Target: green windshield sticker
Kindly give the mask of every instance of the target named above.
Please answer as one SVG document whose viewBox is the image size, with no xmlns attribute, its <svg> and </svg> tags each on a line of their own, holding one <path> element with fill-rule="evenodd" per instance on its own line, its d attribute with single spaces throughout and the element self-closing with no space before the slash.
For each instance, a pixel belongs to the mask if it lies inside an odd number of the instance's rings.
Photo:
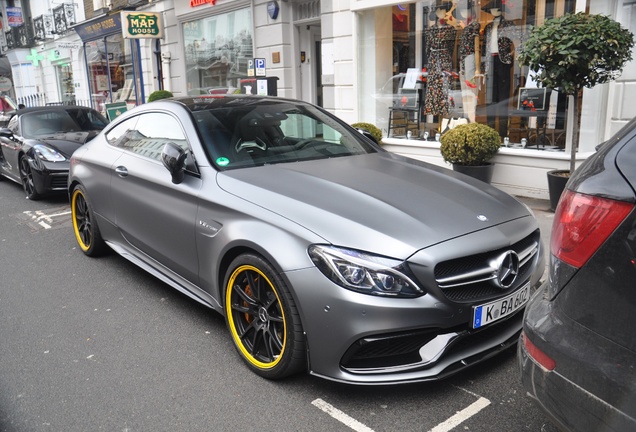
<svg viewBox="0 0 636 432">
<path fill-rule="evenodd" d="M 217 157 L 216 163 L 220 166 L 225 166 L 229 164 L 230 162 L 228 158 L 223 157 L 219 157 L 218 159 Z"/>
</svg>

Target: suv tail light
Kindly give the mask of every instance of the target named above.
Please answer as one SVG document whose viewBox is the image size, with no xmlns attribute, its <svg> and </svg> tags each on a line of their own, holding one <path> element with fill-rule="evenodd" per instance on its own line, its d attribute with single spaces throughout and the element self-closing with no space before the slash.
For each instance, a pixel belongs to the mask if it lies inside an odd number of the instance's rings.
<svg viewBox="0 0 636 432">
<path fill-rule="evenodd" d="M 524 331 L 522 331 L 521 338 L 525 349 L 528 354 L 533 360 L 547 371 L 553 371 L 556 367 L 556 361 L 550 357 L 542 351 L 533 343 L 529 339 Z"/>
<path fill-rule="evenodd" d="M 557 208 L 551 234 L 551 253 L 559 259 L 577 268 L 581 268 L 634 208 L 634 204 L 610 199 L 593 196 L 565 190 Z"/>
</svg>

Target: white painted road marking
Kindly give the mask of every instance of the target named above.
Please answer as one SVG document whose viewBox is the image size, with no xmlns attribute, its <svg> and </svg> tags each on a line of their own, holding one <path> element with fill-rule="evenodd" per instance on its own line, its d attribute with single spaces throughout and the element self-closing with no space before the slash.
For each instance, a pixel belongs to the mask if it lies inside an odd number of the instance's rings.
<svg viewBox="0 0 636 432">
<path fill-rule="evenodd" d="M 441 423 L 428 432 L 446 432 L 451 430 L 468 419 L 476 414 L 491 403 L 487 398 L 480 397 L 478 400 L 463 410 L 458 412 L 447 420 L 445 422 Z"/>
<path fill-rule="evenodd" d="M 458 387 L 460 389 L 478 398 L 478 400 L 466 408 L 458 412 L 450 418 L 431 429 L 427 432 L 448 432 L 478 413 L 483 409 L 490 405 L 491 402 L 487 399 L 469 391 Z M 375 432 L 370 428 L 341 411 L 330 404 L 319 398 L 313 401 L 312 404 L 335 419 L 357 432 Z"/>
<path fill-rule="evenodd" d="M 40 210 L 34 211 L 22 211 L 22 219 L 27 220 L 30 226 L 35 229 L 42 228 L 46 230 L 53 228 L 54 225 L 58 225 L 69 220 L 67 216 L 71 214 L 71 210 L 63 210 L 69 207 L 53 209 L 56 213 L 48 214 Z"/>
<path fill-rule="evenodd" d="M 375 432 L 369 428 L 365 425 L 354 419 L 321 399 L 316 399 L 311 403 L 315 406 L 350 428 L 357 432 Z"/>
</svg>

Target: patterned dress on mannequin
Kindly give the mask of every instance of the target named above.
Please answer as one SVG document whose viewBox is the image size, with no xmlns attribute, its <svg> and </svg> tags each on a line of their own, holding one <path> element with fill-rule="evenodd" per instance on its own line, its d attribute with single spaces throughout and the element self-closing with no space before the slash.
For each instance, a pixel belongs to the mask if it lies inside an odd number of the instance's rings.
<svg viewBox="0 0 636 432">
<path fill-rule="evenodd" d="M 450 112 L 449 93 L 449 77 L 452 70 L 452 66 L 453 52 L 457 31 L 453 26 L 447 25 L 434 25 L 426 30 L 426 52 L 428 60 L 428 73 L 425 102 L 425 107 L 424 114 L 429 115 L 448 115 Z"/>
</svg>

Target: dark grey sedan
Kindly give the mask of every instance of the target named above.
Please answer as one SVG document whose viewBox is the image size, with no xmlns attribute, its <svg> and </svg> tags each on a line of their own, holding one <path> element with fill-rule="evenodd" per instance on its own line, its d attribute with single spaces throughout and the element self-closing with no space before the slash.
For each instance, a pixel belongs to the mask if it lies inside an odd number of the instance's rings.
<svg viewBox="0 0 636 432">
<path fill-rule="evenodd" d="M 512 197 L 484 183 L 444 169 L 389 153 L 336 117 L 315 106 L 295 100 L 252 96 L 204 96 L 153 102 L 127 112 L 72 156 L 69 184 L 74 232 L 81 251 L 90 256 L 100 255 L 107 246 L 185 294 L 224 315 L 236 349 L 247 366 L 262 377 L 276 379 L 307 370 L 318 376 L 347 383 L 386 384 L 440 379 L 488 359 L 517 343 L 524 306 L 544 271 L 539 225 L 528 209 Z"/>
<path fill-rule="evenodd" d="M 636 431 L 636 328 L 632 314 L 636 311 L 636 120 L 635 118 L 580 166 L 569 181 L 556 210 L 551 239 L 550 277 L 528 304 L 524 325 L 523 343 L 519 344 L 519 357 L 524 387 L 562 430 L 576 432 L 595 431 Z"/>
<path fill-rule="evenodd" d="M 70 156 L 76 149 L 96 136 L 109 123 L 101 114 L 91 108 L 72 106 L 52 106 L 31 108 L 18 110 L 9 122 L 6 128 L 0 128 L 0 178 L 5 177 L 21 184 L 28 199 L 35 200 L 49 193 L 66 191 Z"/>
</svg>

